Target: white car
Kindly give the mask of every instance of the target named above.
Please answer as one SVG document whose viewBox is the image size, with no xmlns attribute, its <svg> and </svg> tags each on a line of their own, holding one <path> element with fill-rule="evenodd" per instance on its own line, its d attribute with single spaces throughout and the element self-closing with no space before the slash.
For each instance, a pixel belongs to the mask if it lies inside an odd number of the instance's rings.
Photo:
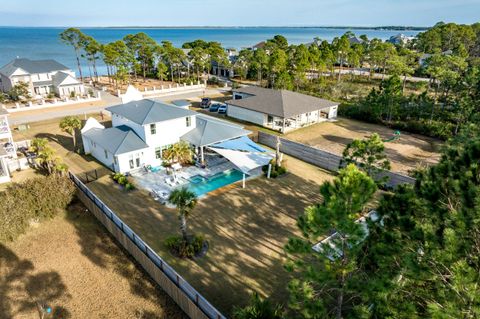
<svg viewBox="0 0 480 319">
<path fill-rule="evenodd" d="M 219 106 L 218 111 L 219 114 L 226 114 L 227 110 L 227 105 L 225 104 L 221 104 L 223 105 Z"/>
</svg>

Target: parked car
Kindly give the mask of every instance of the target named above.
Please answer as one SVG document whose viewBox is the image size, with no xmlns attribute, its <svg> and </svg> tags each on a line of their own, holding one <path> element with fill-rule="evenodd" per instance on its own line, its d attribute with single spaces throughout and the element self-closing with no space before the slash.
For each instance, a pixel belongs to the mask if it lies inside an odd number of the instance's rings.
<svg viewBox="0 0 480 319">
<path fill-rule="evenodd" d="M 223 105 L 222 104 L 216 103 L 214 104 L 212 104 L 209 109 L 210 112 L 218 112 L 219 108 Z"/>
<path fill-rule="evenodd" d="M 205 109 L 210 107 L 211 105 L 211 99 L 209 98 L 202 98 L 200 105 L 200 108 Z"/>
<path fill-rule="evenodd" d="M 226 114 L 227 110 L 227 106 L 226 104 L 222 104 L 218 109 L 218 113 L 221 114 Z"/>
</svg>

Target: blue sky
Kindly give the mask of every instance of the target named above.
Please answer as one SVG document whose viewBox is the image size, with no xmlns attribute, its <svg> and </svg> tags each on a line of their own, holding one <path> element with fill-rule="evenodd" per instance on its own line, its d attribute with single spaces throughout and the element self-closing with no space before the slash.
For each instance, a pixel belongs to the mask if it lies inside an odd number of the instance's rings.
<svg viewBox="0 0 480 319">
<path fill-rule="evenodd" d="M 65 0 L 0 0 L 0 25 L 7 26 L 281 26 L 338 25 L 361 26 L 400 25 L 429 26 L 439 21 L 463 23 L 472 23 L 480 20 L 480 0 L 303 0 L 154 0 L 83 0 L 79 1 Z"/>
</svg>

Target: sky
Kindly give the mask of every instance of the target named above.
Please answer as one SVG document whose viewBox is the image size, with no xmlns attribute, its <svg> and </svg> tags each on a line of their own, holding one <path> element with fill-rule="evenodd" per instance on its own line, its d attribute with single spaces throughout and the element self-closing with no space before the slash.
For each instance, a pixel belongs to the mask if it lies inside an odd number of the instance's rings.
<svg viewBox="0 0 480 319">
<path fill-rule="evenodd" d="M 5 26 L 125 26 L 382 26 L 389 25 L 430 26 L 439 21 L 471 24 L 480 21 L 480 0 L 303 0 L 134 0 L 83 0 L 79 1 L 67 0 L 0 0 L 0 25 Z"/>
</svg>

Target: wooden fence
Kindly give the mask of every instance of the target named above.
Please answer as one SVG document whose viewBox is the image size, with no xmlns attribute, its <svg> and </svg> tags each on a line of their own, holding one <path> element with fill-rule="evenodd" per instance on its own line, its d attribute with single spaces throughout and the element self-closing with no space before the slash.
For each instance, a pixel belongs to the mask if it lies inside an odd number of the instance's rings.
<svg viewBox="0 0 480 319">
<path fill-rule="evenodd" d="M 336 172 L 339 170 L 342 157 L 332 153 L 304 144 L 292 141 L 281 137 L 281 144 L 280 148 L 281 152 L 306 162 L 330 171 Z M 387 171 L 381 174 L 388 177 L 387 186 L 393 188 L 401 184 L 415 184 L 415 179 L 411 177 L 389 171 Z M 258 142 L 272 148 L 276 148 L 277 136 L 272 135 L 264 132 L 258 131 Z"/>
<path fill-rule="evenodd" d="M 73 174 L 69 172 L 69 176 L 76 186 L 78 190 L 78 197 L 85 205 L 116 239 L 135 259 L 145 270 L 151 277 L 177 304 L 191 319 L 227 319 L 214 307 L 156 253 L 131 229 L 109 208 L 91 191 L 87 187 L 82 181 Z"/>
</svg>

